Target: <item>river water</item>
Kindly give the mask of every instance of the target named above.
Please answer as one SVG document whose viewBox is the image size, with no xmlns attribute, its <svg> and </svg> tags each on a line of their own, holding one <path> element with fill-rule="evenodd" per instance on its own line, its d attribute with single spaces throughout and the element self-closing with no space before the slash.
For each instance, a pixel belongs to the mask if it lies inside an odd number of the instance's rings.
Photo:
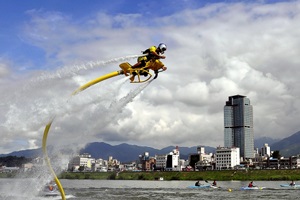
<svg viewBox="0 0 300 200">
<path fill-rule="evenodd" d="M 117 180 L 67 180 L 63 179 L 61 182 L 64 188 L 66 194 L 66 198 L 72 200 L 97 200 L 101 199 L 106 200 L 177 200 L 185 199 L 194 200 L 204 200 L 208 199 L 213 200 L 218 200 L 233 199 L 244 200 L 248 199 L 255 200 L 275 200 L 300 199 L 300 189 L 295 189 L 281 188 L 279 184 L 287 184 L 287 181 L 257 181 L 253 183 L 260 187 L 266 187 L 265 189 L 259 190 L 252 190 L 244 191 L 239 188 L 247 186 L 248 182 L 238 181 L 219 181 L 218 183 L 219 189 L 189 189 L 188 186 L 194 185 L 195 181 L 139 181 Z M 54 197 L 42 197 L 38 195 L 38 188 L 35 184 L 36 188 L 32 188 L 34 180 L 28 179 L 0 179 L 0 200 L 44 200 L 61 199 L 60 196 Z M 204 180 L 202 183 L 205 184 Z"/>
</svg>

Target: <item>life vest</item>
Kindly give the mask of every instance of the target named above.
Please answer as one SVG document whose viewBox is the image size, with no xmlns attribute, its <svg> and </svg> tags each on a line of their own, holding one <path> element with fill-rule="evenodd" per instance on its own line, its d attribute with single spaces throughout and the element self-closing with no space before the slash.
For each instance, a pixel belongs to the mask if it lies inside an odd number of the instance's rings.
<svg viewBox="0 0 300 200">
<path fill-rule="evenodd" d="M 141 52 L 144 54 L 147 54 L 143 57 L 146 57 L 147 61 L 151 60 L 152 59 L 160 59 L 158 58 L 150 52 L 153 51 L 154 51 L 159 54 L 157 51 L 157 47 L 155 46 L 151 46 L 151 47 Z"/>
<path fill-rule="evenodd" d="M 147 49 L 141 52 L 144 54 L 150 54 L 150 48 Z M 155 47 L 154 45 L 155 49 L 157 49 L 156 46 Z"/>
</svg>

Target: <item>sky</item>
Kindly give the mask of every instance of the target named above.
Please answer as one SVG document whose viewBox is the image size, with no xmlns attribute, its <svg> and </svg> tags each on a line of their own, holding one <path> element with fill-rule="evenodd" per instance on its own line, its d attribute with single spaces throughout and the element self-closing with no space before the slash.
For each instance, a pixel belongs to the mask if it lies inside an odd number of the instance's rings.
<svg viewBox="0 0 300 200">
<path fill-rule="evenodd" d="M 162 148 L 169 146 L 224 146 L 224 124 L 223 109 L 228 97 L 239 94 L 249 98 L 254 111 L 254 138 L 267 137 L 278 139 L 285 138 L 299 131 L 300 106 L 299 97 L 300 73 L 298 69 L 300 62 L 300 1 L 223 1 L 171 0 L 133 1 L 119 0 L 112 1 L 80 0 L 44 0 L 12 1 L 0 0 L 0 134 L 0 154 L 21 150 L 40 148 L 45 127 L 50 120 L 54 120 L 48 136 L 47 144 L 60 148 L 69 147 L 75 150 L 91 142 L 105 142 L 113 145 L 123 143 Z M 126 76 L 117 76 L 89 88 L 75 96 L 71 96 L 72 92 L 85 83 L 98 77 L 120 69 L 118 65 L 124 61 L 134 65 L 141 51 L 163 42 L 168 46 L 163 62 L 167 68 L 155 81 L 141 84 L 130 84 Z"/>
</svg>

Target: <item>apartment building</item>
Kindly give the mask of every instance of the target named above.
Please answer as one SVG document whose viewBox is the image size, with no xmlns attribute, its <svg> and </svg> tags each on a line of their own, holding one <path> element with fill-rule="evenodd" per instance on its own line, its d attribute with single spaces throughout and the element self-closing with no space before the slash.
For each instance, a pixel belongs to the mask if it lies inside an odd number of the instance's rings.
<svg viewBox="0 0 300 200">
<path fill-rule="evenodd" d="M 215 156 L 216 168 L 217 169 L 219 170 L 224 169 L 232 169 L 235 167 L 240 165 L 240 149 L 237 147 L 230 147 L 232 148 L 226 147 L 217 147 Z"/>
<path fill-rule="evenodd" d="M 68 165 L 68 170 L 77 170 L 82 166 L 87 170 L 92 170 L 92 167 L 95 166 L 95 158 L 92 158 L 90 154 L 83 154 L 74 157 L 71 160 Z"/>
</svg>

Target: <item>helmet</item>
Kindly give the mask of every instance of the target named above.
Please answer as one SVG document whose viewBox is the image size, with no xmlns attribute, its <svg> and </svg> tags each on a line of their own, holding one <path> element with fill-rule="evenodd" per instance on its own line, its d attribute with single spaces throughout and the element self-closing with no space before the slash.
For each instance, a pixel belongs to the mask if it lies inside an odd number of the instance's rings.
<svg viewBox="0 0 300 200">
<path fill-rule="evenodd" d="M 158 46 L 158 50 L 159 48 L 161 52 L 164 53 L 164 51 L 168 50 L 167 49 L 167 48 L 166 44 L 162 43 L 161 42 Z"/>
</svg>

